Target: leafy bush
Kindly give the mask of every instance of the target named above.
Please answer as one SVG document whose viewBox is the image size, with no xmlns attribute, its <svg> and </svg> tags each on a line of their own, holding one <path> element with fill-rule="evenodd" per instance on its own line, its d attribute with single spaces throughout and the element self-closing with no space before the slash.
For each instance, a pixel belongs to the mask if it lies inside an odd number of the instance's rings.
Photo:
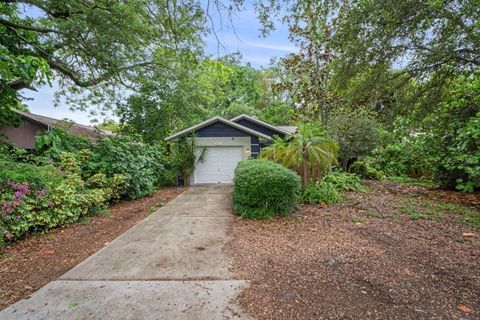
<svg viewBox="0 0 480 320">
<path fill-rule="evenodd" d="M 122 191 L 120 196 L 131 199 L 141 198 L 152 193 L 154 189 L 166 183 L 172 176 L 165 167 L 166 161 L 165 153 L 163 149 L 160 145 L 151 145 L 140 142 L 133 137 L 127 136 L 106 138 L 100 140 L 91 153 L 87 151 L 77 154 L 83 161 L 82 169 L 84 178 L 89 177 L 97 173 L 102 173 L 110 178 L 119 173 L 125 177 L 126 187 Z"/>
<path fill-rule="evenodd" d="M 302 191 L 302 203 L 307 204 L 317 204 L 324 203 L 329 205 L 340 202 L 342 199 L 341 193 L 345 191 L 362 191 L 363 189 L 359 175 L 342 172 L 338 172 L 330 173 L 313 185 L 309 186 Z"/>
<path fill-rule="evenodd" d="M 286 215 L 294 210 L 299 199 L 300 193 L 300 177 L 294 172 L 276 163 L 270 161 L 258 159 L 240 161 L 235 171 L 234 183 L 233 200 L 234 209 L 241 217 L 260 219 L 269 219 L 276 215 Z"/>
<path fill-rule="evenodd" d="M 336 190 L 340 192 L 347 191 L 360 191 L 363 189 L 362 186 L 361 181 L 358 175 L 350 173 L 342 172 L 335 172 L 328 175 L 323 178 L 323 182 L 333 186 Z"/>
<path fill-rule="evenodd" d="M 349 168 L 352 173 L 358 174 L 361 178 L 371 180 L 376 180 L 380 181 L 384 179 L 385 175 L 382 171 L 377 169 L 373 166 L 371 162 L 372 162 L 371 158 L 364 158 L 353 163 L 353 165 Z"/>
<path fill-rule="evenodd" d="M 377 168 L 380 168 L 388 176 L 409 176 L 413 178 L 430 177 L 434 168 L 433 163 L 428 155 L 428 148 L 425 143 L 425 136 L 418 135 L 414 136 L 404 137 L 381 148 L 376 149 L 373 154 L 374 158 L 372 165 Z"/>
<path fill-rule="evenodd" d="M 437 102 L 427 114 L 423 112 L 424 107 L 421 100 L 413 107 L 410 115 L 397 118 L 394 124 L 395 128 L 391 143 L 382 148 L 377 149 L 374 153 L 374 167 L 383 170 L 387 176 L 407 176 L 413 178 L 421 178 L 432 179 L 434 183 L 441 187 L 450 189 L 455 188 L 469 192 L 480 189 L 480 81 L 477 73 L 456 77 L 449 88 L 445 88 Z"/>
<path fill-rule="evenodd" d="M 38 167 L 32 164 L 18 164 L 3 157 L 0 172 L 0 201 L 2 213 L 0 217 L 0 245 L 22 237 L 29 233 L 46 230 L 63 225 L 75 222 L 82 216 L 96 213 L 105 208 L 109 200 L 117 198 L 118 190 L 124 186 L 124 180 L 122 176 L 115 176 L 111 179 L 107 179 L 105 175 L 99 174 L 92 177 L 89 181 L 85 182 L 80 177 L 80 168 L 73 154 L 65 153 L 61 155 L 61 172 L 51 166 Z M 42 173 L 36 176 L 32 174 L 37 170 Z M 23 170 L 21 174 L 15 170 Z"/>
<path fill-rule="evenodd" d="M 82 149 L 92 149 L 92 144 L 88 138 L 74 135 L 68 133 L 69 125 L 66 123 L 64 127 L 52 128 L 49 130 L 37 135 L 36 140 L 35 148 L 38 153 L 51 157 L 56 161 L 62 152 L 75 152 Z"/>
<path fill-rule="evenodd" d="M 302 203 L 307 204 L 317 204 L 324 203 L 329 205 L 337 203 L 341 201 L 342 199 L 341 195 L 337 188 L 331 184 L 323 181 L 322 181 L 314 185 L 309 186 L 303 190 L 301 199 Z"/>
</svg>

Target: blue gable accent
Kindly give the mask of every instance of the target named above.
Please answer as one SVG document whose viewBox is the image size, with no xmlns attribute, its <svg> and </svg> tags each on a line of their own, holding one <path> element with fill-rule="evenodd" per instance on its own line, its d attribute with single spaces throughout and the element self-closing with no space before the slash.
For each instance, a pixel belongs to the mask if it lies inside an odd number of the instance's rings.
<svg viewBox="0 0 480 320">
<path fill-rule="evenodd" d="M 196 135 L 199 137 L 241 137 L 252 136 L 246 132 L 230 126 L 221 122 L 216 122 L 211 124 L 196 131 Z"/>
<path fill-rule="evenodd" d="M 282 139 L 285 135 L 262 125 L 251 121 L 249 119 L 243 118 L 236 121 L 234 122 L 248 128 L 267 135 L 271 137 L 276 136 L 274 135 L 281 137 Z"/>
</svg>

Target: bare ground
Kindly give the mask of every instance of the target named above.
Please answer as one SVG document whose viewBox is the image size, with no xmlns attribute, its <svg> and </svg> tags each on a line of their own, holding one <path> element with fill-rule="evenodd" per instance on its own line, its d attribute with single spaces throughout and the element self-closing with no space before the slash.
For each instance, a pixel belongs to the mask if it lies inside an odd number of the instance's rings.
<svg viewBox="0 0 480 320">
<path fill-rule="evenodd" d="M 137 200 L 120 202 L 110 207 L 108 215 L 94 216 L 80 222 L 50 231 L 44 234 L 38 234 L 12 244 L 8 247 L 0 250 L 0 310 L 17 301 L 27 297 L 32 293 L 49 282 L 55 279 L 100 249 L 141 220 L 182 192 L 183 188 L 164 188 L 147 197 Z"/>
<path fill-rule="evenodd" d="M 232 228 L 233 239 L 224 249 L 234 257 L 236 276 L 251 280 L 251 286 L 238 296 L 238 302 L 247 313 L 259 319 L 480 319 L 480 234 L 478 230 L 480 194 L 465 194 L 458 192 L 433 191 L 420 187 L 382 183 L 369 183 L 367 192 L 348 193 L 341 204 L 330 206 L 302 206 L 293 216 L 267 221 L 250 221 L 238 219 Z"/>
</svg>

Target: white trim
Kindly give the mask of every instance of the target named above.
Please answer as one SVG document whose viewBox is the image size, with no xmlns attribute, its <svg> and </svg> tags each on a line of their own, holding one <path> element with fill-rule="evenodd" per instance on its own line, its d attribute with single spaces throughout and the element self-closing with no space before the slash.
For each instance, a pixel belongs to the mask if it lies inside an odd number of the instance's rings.
<svg viewBox="0 0 480 320">
<path fill-rule="evenodd" d="M 240 130 L 248 133 L 255 136 L 269 140 L 272 138 L 269 136 L 248 128 L 234 122 L 230 121 L 218 116 L 215 116 L 194 126 L 188 128 L 171 135 L 164 139 L 165 141 L 169 141 L 181 136 L 187 133 L 198 130 L 211 124 L 218 121 Z"/>
<path fill-rule="evenodd" d="M 245 118 L 253 122 L 266 127 L 283 134 L 290 135 L 291 133 L 280 128 L 274 126 L 258 119 L 254 118 L 244 114 L 241 115 L 234 118 L 230 119 L 230 121 L 235 122 L 241 119 Z"/>
</svg>

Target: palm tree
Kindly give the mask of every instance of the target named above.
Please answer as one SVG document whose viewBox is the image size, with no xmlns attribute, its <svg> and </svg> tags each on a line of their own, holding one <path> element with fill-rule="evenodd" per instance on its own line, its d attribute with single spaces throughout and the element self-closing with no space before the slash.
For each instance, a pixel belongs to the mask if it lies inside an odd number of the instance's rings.
<svg viewBox="0 0 480 320">
<path fill-rule="evenodd" d="M 320 177 L 331 170 L 332 164 L 337 164 L 337 158 L 339 147 L 336 141 L 329 137 L 321 125 L 317 124 L 304 124 L 299 127 L 297 134 L 283 139 L 277 138 L 270 146 L 263 150 L 260 156 L 263 158 L 275 161 L 297 172 L 302 177 L 302 184 L 304 188 L 310 183 L 314 182 Z"/>
</svg>

